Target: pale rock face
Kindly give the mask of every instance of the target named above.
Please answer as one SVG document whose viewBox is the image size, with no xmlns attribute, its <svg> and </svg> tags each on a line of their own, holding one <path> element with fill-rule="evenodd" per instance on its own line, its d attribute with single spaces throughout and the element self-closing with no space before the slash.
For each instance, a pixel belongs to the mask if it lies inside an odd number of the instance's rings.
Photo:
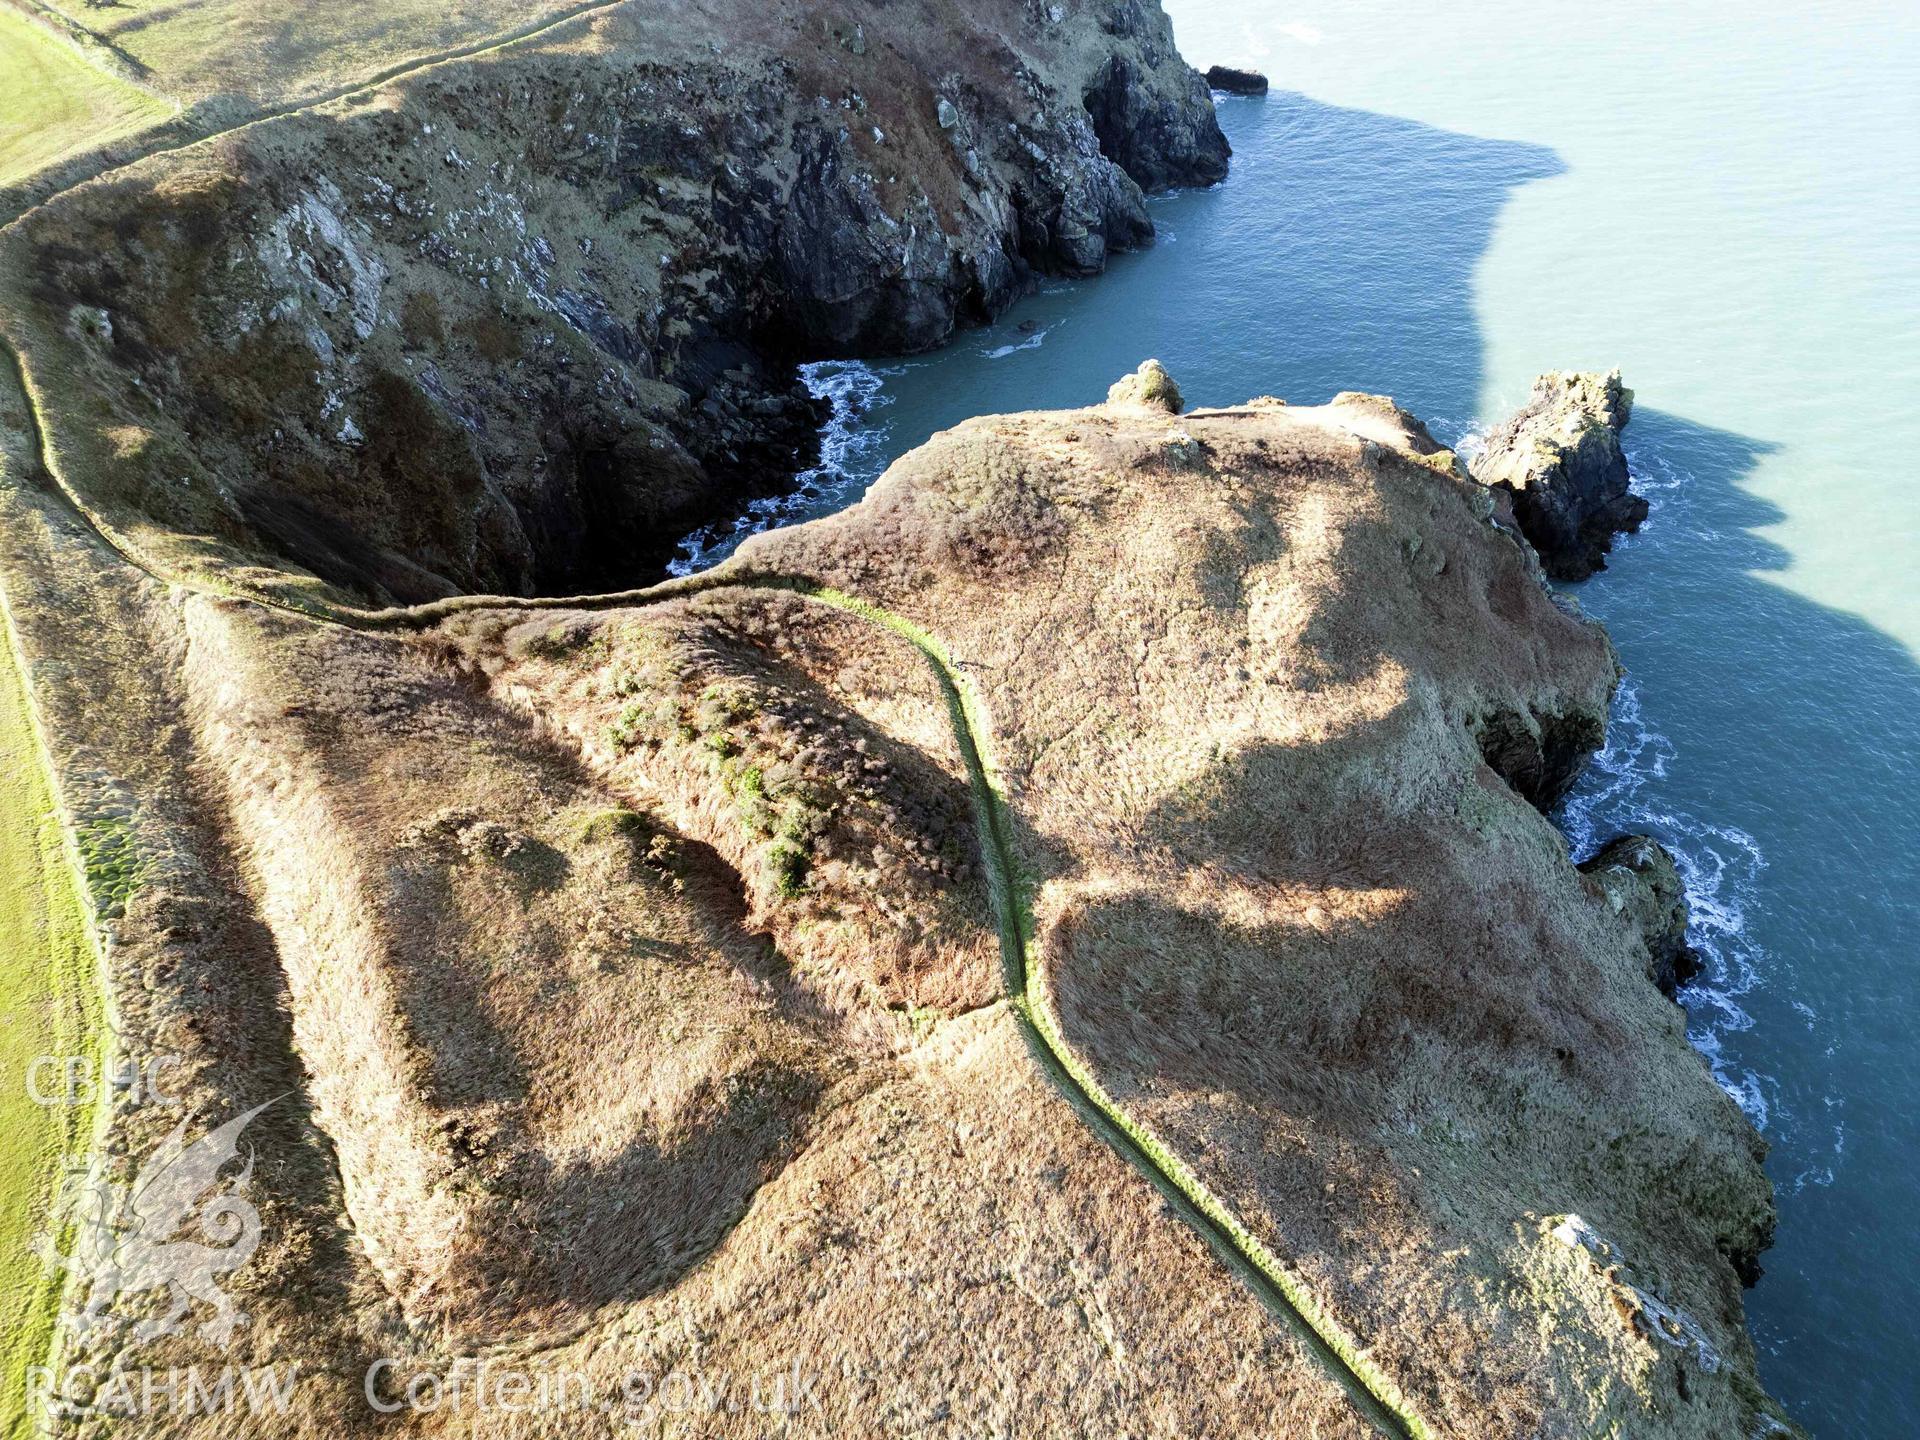
<svg viewBox="0 0 1920 1440">
<path fill-rule="evenodd" d="M 1584 1257 L 1591 1264 L 1593 1276 L 1607 1288 L 1623 1325 L 1639 1338 L 1654 1341 L 1688 1355 L 1706 1376 L 1718 1375 L 1726 1363 L 1699 1322 L 1688 1312 L 1661 1299 L 1652 1285 L 1642 1281 L 1625 1255 L 1579 1215 L 1569 1214 L 1558 1219 L 1548 1232 L 1553 1240 Z"/>
</svg>

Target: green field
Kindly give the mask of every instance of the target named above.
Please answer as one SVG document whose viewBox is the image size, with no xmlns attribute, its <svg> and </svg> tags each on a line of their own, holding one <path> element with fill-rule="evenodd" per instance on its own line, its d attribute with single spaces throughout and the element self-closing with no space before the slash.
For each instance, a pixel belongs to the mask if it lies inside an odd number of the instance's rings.
<svg viewBox="0 0 1920 1440">
<path fill-rule="evenodd" d="M 0 185 L 12 184 L 72 154 L 112 140 L 167 117 L 172 109 L 165 102 L 94 66 L 50 32 L 0 2 Z"/>
<path fill-rule="evenodd" d="M 69 1155 L 77 1157 L 91 1136 L 94 1108 L 36 1105 L 27 1088 L 28 1070 L 36 1056 L 99 1056 L 101 1039 L 93 942 L 74 864 L 55 809 L 49 775 L 11 643 L 0 637 L 0 857 L 0 1133 L 6 1140 L 0 1147 L 0 1435 L 23 1438 L 33 1432 L 25 1401 L 25 1370 L 46 1358 L 57 1308 L 59 1281 L 31 1253 L 35 1234 L 45 1223 L 52 1194 Z"/>
<path fill-rule="evenodd" d="M 80 0 L 57 0 L 56 9 L 142 68 L 154 87 L 188 105 L 218 94 L 240 102 L 241 113 L 305 103 L 438 55 L 471 48 L 507 34 L 522 33 L 562 13 L 580 8 L 584 0 L 457 0 L 436 5 L 420 0 L 331 0 L 322 6 L 303 0 L 121 0 L 107 8 L 84 7 Z"/>
</svg>

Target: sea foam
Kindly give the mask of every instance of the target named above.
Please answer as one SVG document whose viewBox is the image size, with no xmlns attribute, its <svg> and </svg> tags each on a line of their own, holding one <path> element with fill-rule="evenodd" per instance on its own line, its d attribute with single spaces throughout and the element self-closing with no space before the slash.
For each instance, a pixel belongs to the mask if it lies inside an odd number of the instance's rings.
<svg viewBox="0 0 1920 1440">
<path fill-rule="evenodd" d="M 877 474 L 877 457 L 883 453 L 888 427 L 875 421 L 873 412 L 892 402 L 885 390 L 886 371 L 855 360 L 827 360 L 799 366 L 800 377 L 814 398 L 827 401 L 831 409 L 821 429 L 819 464 L 797 474 L 791 491 L 751 501 L 739 516 L 698 530 L 681 541 L 680 552 L 666 567 L 671 576 L 686 576 L 701 572 L 729 557 L 750 535 L 839 511 L 856 501 Z"/>
</svg>

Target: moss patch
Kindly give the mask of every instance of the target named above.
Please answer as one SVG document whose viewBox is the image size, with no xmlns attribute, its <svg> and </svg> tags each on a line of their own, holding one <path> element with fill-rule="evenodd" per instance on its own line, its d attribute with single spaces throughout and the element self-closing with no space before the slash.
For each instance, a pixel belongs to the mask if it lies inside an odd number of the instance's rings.
<svg viewBox="0 0 1920 1440">
<path fill-rule="evenodd" d="M 82 822 L 77 828 L 76 839 L 89 889 L 97 913 L 109 918 L 117 918 L 124 914 L 126 905 L 140 886 L 144 872 L 144 865 L 130 821 L 119 817 L 103 817 Z"/>
</svg>

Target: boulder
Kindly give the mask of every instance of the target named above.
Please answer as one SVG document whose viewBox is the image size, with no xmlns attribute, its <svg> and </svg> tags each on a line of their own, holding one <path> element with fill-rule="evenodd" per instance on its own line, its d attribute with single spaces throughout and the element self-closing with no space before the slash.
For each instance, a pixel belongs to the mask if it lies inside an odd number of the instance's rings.
<svg viewBox="0 0 1920 1440">
<path fill-rule="evenodd" d="M 1185 403 L 1179 387 L 1157 359 L 1150 358 L 1142 362 L 1136 371 L 1122 377 L 1110 387 L 1107 397 L 1108 405 L 1129 405 L 1160 409 L 1172 414 L 1180 414 Z"/>
<path fill-rule="evenodd" d="M 1212 89 L 1238 95 L 1262 95 L 1268 92 L 1269 83 L 1266 77 L 1258 72 L 1217 65 L 1208 68 L 1205 74 L 1206 83 Z"/>
<path fill-rule="evenodd" d="M 1471 468 L 1475 479 L 1509 498 L 1515 525 L 1537 551 L 1546 574 L 1557 580 L 1582 580 L 1602 568 L 1614 534 L 1636 530 L 1648 513 L 1647 501 L 1633 493 L 1619 436 L 1630 415 L 1632 396 L 1616 370 L 1604 375 L 1594 372 L 1553 372 L 1536 378 L 1528 404 L 1489 436 L 1484 452 Z"/>
<path fill-rule="evenodd" d="M 1615 838 L 1577 868 L 1595 884 L 1615 911 L 1637 927 L 1648 952 L 1648 977 L 1670 999 L 1701 972 L 1701 960 L 1686 938 L 1689 913 L 1684 884 L 1671 853 L 1651 837 L 1630 835 Z"/>
</svg>

